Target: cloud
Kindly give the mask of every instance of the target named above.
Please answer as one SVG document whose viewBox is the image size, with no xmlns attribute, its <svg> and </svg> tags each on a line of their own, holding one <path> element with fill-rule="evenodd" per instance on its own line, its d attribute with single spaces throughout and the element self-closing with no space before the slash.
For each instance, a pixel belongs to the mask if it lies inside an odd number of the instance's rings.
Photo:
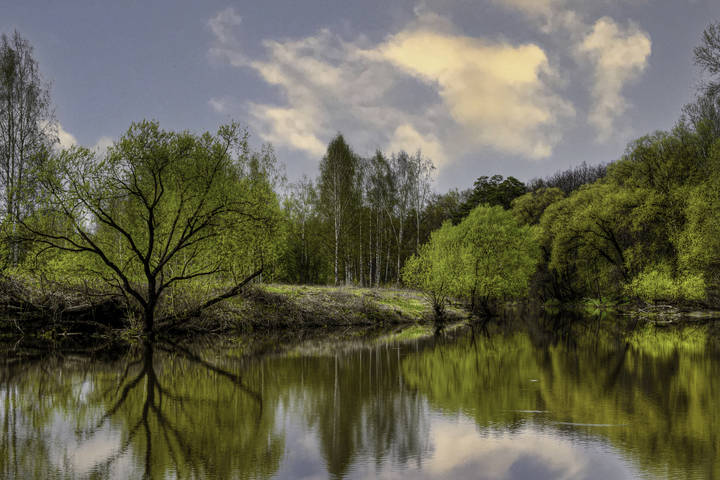
<svg viewBox="0 0 720 480">
<path fill-rule="evenodd" d="M 580 33 L 585 29 L 586 25 L 582 19 L 582 14 L 577 12 L 584 7 L 583 3 L 590 5 L 590 2 L 581 0 L 574 1 L 570 0 L 494 0 L 495 3 L 501 6 L 518 11 L 524 14 L 532 20 L 542 22 L 538 24 L 541 31 L 548 34 L 559 31 L 568 32 L 572 34 Z"/>
<path fill-rule="evenodd" d="M 494 0 L 497 4 L 516 9 L 530 15 L 546 15 L 554 9 L 563 4 L 563 0 Z"/>
<path fill-rule="evenodd" d="M 61 148 L 69 148 L 77 144 L 76 138 L 70 133 L 65 130 L 59 122 L 57 126 L 58 130 L 57 134 L 58 136 L 59 144 Z"/>
<path fill-rule="evenodd" d="M 235 43 L 234 29 L 242 23 L 242 17 L 237 13 L 233 7 L 229 7 L 217 13 L 216 16 L 208 21 L 208 25 L 216 38 L 224 44 Z"/>
<path fill-rule="evenodd" d="M 392 137 L 388 146 L 388 150 L 393 151 L 406 151 L 410 153 L 420 150 L 425 158 L 429 158 L 437 168 L 441 168 L 448 160 L 441 143 L 437 137 L 431 134 L 427 135 L 421 135 L 411 124 L 402 124 L 397 127 Z"/>
<path fill-rule="evenodd" d="M 548 157 L 561 135 L 561 120 L 573 114 L 573 107 L 552 90 L 553 72 L 544 51 L 535 44 L 492 43 L 454 33 L 454 26 L 443 16 L 422 13 L 406 28 L 376 44 L 362 37 L 349 42 L 326 29 L 305 38 L 284 40 L 266 40 L 263 44 L 267 53 L 263 58 L 250 59 L 238 46 L 226 41 L 232 35 L 223 28 L 216 33 L 211 55 L 235 66 L 254 69 L 265 82 L 276 87 L 280 97 L 276 103 L 248 103 L 248 111 L 258 126 L 262 138 L 279 146 L 299 150 L 316 157 L 324 152 L 324 145 L 338 131 L 342 131 L 359 151 L 372 152 L 375 148 L 415 150 L 419 148 L 439 163 L 480 147 L 536 159 Z"/>
<path fill-rule="evenodd" d="M 107 149 L 113 145 L 115 141 L 111 137 L 107 136 L 101 136 L 92 148 L 96 152 L 103 154 L 107 151 Z"/>
<path fill-rule="evenodd" d="M 534 43 L 515 46 L 506 43 L 492 44 L 464 36 L 441 34 L 425 30 L 398 33 L 378 49 L 381 55 L 408 72 L 432 84 L 437 84 L 439 93 L 454 120 L 468 132 L 480 145 L 488 146 L 505 153 L 517 154 L 534 159 L 544 158 L 550 155 L 560 133 L 557 127 L 561 119 L 574 113 L 572 106 L 549 88 L 548 80 L 552 75 L 545 52 Z"/>
<path fill-rule="evenodd" d="M 586 18 L 591 2 L 584 0 L 494 0 L 496 4 L 522 12 L 534 21 L 541 21 L 540 30 L 546 33 L 558 33 L 568 36 L 568 43 L 574 45 L 573 52 L 580 64 L 590 63 L 592 70 L 591 92 L 592 104 L 587 119 L 588 123 L 596 129 L 598 142 L 604 142 L 610 139 L 617 129 L 616 122 L 628 110 L 628 102 L 622 94 L 624 87 L 641 76 L 647 66 L 652 44 L 649 34 L 633 23 L 623 27 L 610 17 L 605 16 L 593 22 L 588 22 Z M 628 2 L 633 0 L 622 0 Z"/>
<path fill-rule="evenodd" d="M 216 98 L 212 97 L 208 102 L 208 105 L 217 113 L 225 113 L 228 107 L 225 99 Z"/>
<path fill-rule="evenodd" d="M 592 92 L 593 104 L 587 121 L 598 130 L 598 141 L 604 141 L 611 137 L 614 132 L 614 123 L 628 109 L 628 103 L 622 95 L 622 91 L 625 85 L 639 78 L 646 68 L 651 51 L 652 42 L 648 34 L 632 23 L 624 28 L 607 16 L 599 19 L 577 48 L 577 53 L 590 61 L 593 68 L 593 83 Z"/>
<path fill-rule="evenodd" d="M 325 146 L 315 133 L 323 128 L 314 120 L 312 113 L 308 110 L 312 110 L 312 105 L 303 105 L 298 108 L 289 108 L 275 107 L 268 105 L 251 104 L 250 110 L 253 117 L 260 121 L 262 139 L 274 144 L 297 149 L 317 157 L 322 156 L 325 151 Z"/>
<path fill-rule="evenodd" d="M 62 125 L 58 121 L 57 128 L 58 146 L 63 149 L 69 148 L 78 144 L 76 137 L 64 129 Z M 113 138 L 106 136 L 101 136 L 91 148 L 93 151 L 104 154 L 108 147 L 110 147 L 114 142 Z"/>
</svg>

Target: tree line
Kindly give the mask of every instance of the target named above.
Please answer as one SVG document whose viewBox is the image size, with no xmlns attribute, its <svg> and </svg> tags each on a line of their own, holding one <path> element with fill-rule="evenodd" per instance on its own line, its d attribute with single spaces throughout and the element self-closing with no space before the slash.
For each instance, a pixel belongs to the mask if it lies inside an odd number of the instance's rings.
<svg viewBox="0 0 720 480">
<path fill-rule="evenodd" d="M 701 45 L 695 49 L 695 61 L 708 78 L 671 130 L 654 132 L 630 143 L 621 159 L 609 164 L 591 167 L 584 164 L 541 180 L 533 180 L 526 185 L 499 176 L 479 178 L 472 193 L 466 194 L 451 218 L 454 224 L 470 209 L 471 214 L 455 226 L 449 221 L 431 236 L 428 244 L 406 264 L 405 277 L 410 285 L 427 292 L 438 313 L 448 297 L 463 298 L 472 306 L 525 297 L 571 301 L 589 297 L 601 300 L 637 299 L 649 302 L 698 302 L 708 306 L 720 303 L 720 128 L 720 25 L 710 25 L 703 34 Z M 511 230 L 510 238 L 524 235 L 529 242 L 496 242 Z M 536 264 L 529 269 L 522 266 L 532 261 Z M 489 278 L 496 279 L 488 286 L 483 283 Z M 539 257 L 531 256 L 538 247 Z"/>
<path fill-rule="evenodd" d="M 403 151 L 388 155 L 378 150 L 372 158 L 363 158 L 355 153 L 339 133 L 328 145 L 327 152 L 321 162 L 318 178 L 313 181 L 306 177 L 290 186 L 284 205 L 288 230 L 287 247 L 278 271 L 279 278 L 292 283 L 310 283 L 355 284 L 363 286 L 375 286 L 400 283 L 400 270 L 408 255 L 415 252 L 424 239 L 424 210 L 430 198 L 433 163 L 419 152 L 413 155 Z"/>
<path fill-rule="evenodd" d="M 246 130 L 234 123 L 220 127 L 216 133 L 169 132 L 152 121 L 135 122 L 105 153 L 80 147 L 60 149 L 47 83 L 42 78 L 28 42 L 17 33 L 0 36 L 0 280 L 16 279 L 30 285 L 81 285 L 89 292 L 110 292 L 143 323 L 146 332 L 185 321 L 205 309 L 239 294 L 247 283 L 260 279 L 298 283 L 372 286 L 405 285 L 423 289 L 432 297 L 438 314 L 449 297 L 464 299 L 477 312 L 486 312 L 495 302 L 522 297 L 570 300 L 586 297 L 717 303 L 720 298 L 720 215 L 720 87 L 720 27 L 708 27 L 694 56 L 709 78 L 671 131 L 652 133 L 631 143 L 620 160 L 597 166 L 580 165 L 525 184 L 514 177 L 479 176 L 471 189 L 432 192 L 433 162 L 420 152 L 377 152 L 369 158 L 356 154 L 341 133 L 330 141 L 315 180 L 308 177 L 286 186 L 271 145 L 252 150 Z"/>
</svg>

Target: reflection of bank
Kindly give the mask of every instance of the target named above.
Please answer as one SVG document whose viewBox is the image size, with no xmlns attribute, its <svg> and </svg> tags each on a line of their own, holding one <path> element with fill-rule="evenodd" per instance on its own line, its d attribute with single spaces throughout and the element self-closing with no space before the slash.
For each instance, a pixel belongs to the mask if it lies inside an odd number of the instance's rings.
<svg viewBox="0 0 720 480">
<path fill-rule="evenodd" d="M 720 386 L 716 373 L 720 360 L 706 344 L 713 334 L 698 325 L 682 329 L 625 326 L 620 319 L 589 319 L 547 318 L 532 323 L 517 317 L 490 320 L 471 329 L 449 327 L 440 335 L 400 342 L 395 335 L 345 342 L 303 342 L 293 348 L 256 348 L 255 341 L 227 340 L 224 346 L 161 342 L 140 344 L 111 363 L 67 353 L 48 358 L 19 355 L 0 364 L 0 478 L 138 477 L 291 478 L 371 478 L 375 476 L 425 478 L 475 478 L 481 473 L 512 478 L 577 477 L 615 478 L 629 472 L 699 472 L 698 478 L 717 476 L 720 454 L 713 434 L 720 429 L 716 415 Z"/>
<path fill-rule="evenodd" d="M 121 478 L 199 478 L 268 477 L 277 469 L 284 447 L 284 438 L 275 431 L 272 409 L 266 409 L 260 392 L 252 386 L 258 383 L 251 373 L 248 378 L 206 360 L 202 356 L 179 344 L 164 342 L 144 342 L 130 351 L 122 362 L 99 368 L 96 362 L 85 359 L 90 371 L 69 371 L 66 365 L 50 371 L 40 368 L 30 372 L 41 383 L 48 377 L 59 377 L 63 380 L 38 398 L 44 403 L 35 407 L 46 413 L 46 418 L 37 428 L 33 441 L 14 445 L 12 428 L 2 432 L 4 451 L 0 452 L 0 462 L 9 459 L 0 471 L 5 478 L 27 478 L 35 474 L 39 478 L 83 476 Z M 15 399 L 6 403 L 2 413 L 7 424 L 13 417 L 34 415 L 28 404 Z M 46 451 L 46 461 L 35 465 L 12 465 L 12 457 L 32 455 L 41 456 Z M 6 387 L 6 393 L 26 396 L 30 392 Z M 73 385 L 82 385 L 78 391 L 73 391 Z"/>
<path fill-rule="evenodd" d="M 591 441 L 612 448 L 651 475 L 708 478 L 720 478 L 720 443 L 716 442 L 720 418 L 716 413 L 720 380 L 715 373 L 720 359 L 710 346 L 709 328 L 696 326 L 663 329 L 622 318 L 602 317 L 574 319 L 566 315 L 525 322 L 521 319 L 492 326 L 487 332 L 477 332 L 403 358 L 402 371 L 407 384 L 424 392 L 433 409 L 452 415 L 463 414 L 472 419 L 481 433 L 487 437 L 537 430 L 581 444 Z"/>
</svg>

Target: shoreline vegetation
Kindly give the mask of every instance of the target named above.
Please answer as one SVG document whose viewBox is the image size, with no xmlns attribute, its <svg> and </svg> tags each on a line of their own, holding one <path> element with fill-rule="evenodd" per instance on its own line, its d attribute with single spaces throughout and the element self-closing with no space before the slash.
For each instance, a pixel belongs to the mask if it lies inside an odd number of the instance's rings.
<svg viewBox="0 0 720 480">
<path fill-rule="evenodd" d="M 422 152 L 377 152 L 370 156 L 358 155 L 340 133 L 330 140 L 315 177 L 288 184 L 271 144 L 253 148 L 247 129 L 232 121 L 213 132 L 166 131 L 155 121 L 137 121 L 104 152 L 82 147 L 61 148 L 47 83 L 42 78 L 30 44 L 18 32 L 0 37 L 0 176 L 0 308 L 11 331 L 53 336 L 92 332 L 103 335 L 146 336 L 200 332 L 254 331 L 341 326 L 433 323 L 439 325 L 497 315 L 510 304 L 524 308 L 579 308 L 592 313 L 612 310 L 668 323 L 688 313 L 692 319 L 713 318 L 720 303 L 720 26 L 709 25 L 695 51 L 695 62 L 709 78 L 670 131 L 655 132 L 631 142 L 619 160 L 595 166 L 582 165 L 525 183 L 513 177 L 479 175 L 471 189 L 436 193 L 431 190 L 435 166 Z"/>
<path fill-rule="evenodd" d="M 184 338 L 194 334 L 265 334 L 270 335 L 317 331 L 354 334 L 357 330 L 390 329 L 393 335 L 429 335 L 447 326 L 466 324 L 484 324 L 489 317 L 474 315 L 468 305 L 455 301 L 448 304 L 442 323 L 438 322 L 430 301 L 420 291 L 388 287 L 379 288 L 312 286 L 281 284 L 254 284 L 239 296 L 205 311 L 190 321 L 163 333 Z M 33 289 L 6 278 L 0 278 L 0 334 L 7 338 L 27 336 L 49 340 L 66 339 L 80 335 L 90 335 L 86 340 L 92 344 L 105 339 L 129 339 L 142 335 L 142 322 L 132 319 L 121 298 L 110 293 L 103 294 L 80 289 L 58 288 Z M 720 319 L 720 311 L 700 308 L 693 304 L 648 304 L 636 302 L 603 302 L 587 299 L 579 302 L 565 303 L 553 301 L 543 303 L 510 302 L 496 306 L 495 315 L 500 318 L 508 313 L 520 311 L 528 315 L 549 315 L 566 312 L 588 316 L 616 315 L 662 326 L 678 323 L 699 322 Z"/>
<path fill-rule="evenodd" d="M 432 311 L 423 295 L 419 292 L 401 288 L 377 288 L 306 286 L 279 284 L 257 284 L 251 286 L 241 295 L 206 310 L 168 332 L 183 335 L 194 333 L 240 333 L 327 328 L 425 325 L 431 327 L 435 325 Z M 142 323 L 128 312 L 121 296 L 79 288 L 56 287 L 34 288 L 6 278 L 0 278 L 0 317 L 2 321 L 2 330 L 9 334 L 72 335 L 82 332 L 91 332 L 101 336 L 122 331 L 127 336 L 142 334 Z M 447 323 L 462 321 L 468 316 L 460 304 L 448 307 Z"/>
</svg>

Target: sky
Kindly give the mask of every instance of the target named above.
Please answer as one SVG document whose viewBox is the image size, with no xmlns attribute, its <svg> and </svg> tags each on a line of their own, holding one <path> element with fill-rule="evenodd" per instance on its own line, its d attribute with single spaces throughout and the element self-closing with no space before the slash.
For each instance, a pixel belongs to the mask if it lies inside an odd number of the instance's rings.
<svg viewBox="0 0 720 480">
<path fill-rule="evenodd" d="M 292 182 L 304 174 L 314 178 L 328 142 L 340 131 L 358 154 L 420 150 L 437 165 L 435 189 L 468 188 L 478 176 L 500 174 L 525 181 L 585 162 L 592 164 L 617 160 L 631 140 L 654 131 L 671 129 L 687 103 L 693 100 L 702 78 L 691 53 L 708 23 L 720 21 L 720 1 L 714 0 L 419 0 L 189 1 L 59 1 L 11 0 L 0 3 L 0 32 L 18 31 L 33 45 L 42 75 L 49 81 L 62 143 L 103 149 L 123 134 L 134 120 L 153 119 L 168 130 L 212 131 L 233 119 L 247 126 L 256 146 L 270 141 Z"/>
</svg>

